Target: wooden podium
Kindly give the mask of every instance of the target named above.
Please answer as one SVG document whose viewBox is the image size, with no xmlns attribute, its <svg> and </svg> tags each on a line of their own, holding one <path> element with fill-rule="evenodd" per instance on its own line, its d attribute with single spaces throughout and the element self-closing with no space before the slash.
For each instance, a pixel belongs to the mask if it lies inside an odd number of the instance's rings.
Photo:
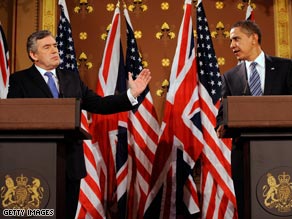
<svg viewBox="0 0 292 219">
<path fill-rule="evenodd" d="M 247 206 L 245 219 L 257 219 L 261 218 L 268 219 L 275 219 L 281 217 L 289 218 L 292 217 L 292 182 L 291 178 L 292 174 L 292 96 L 262 96 L 258 97 L 246 96 L 230 96 L 223 100 L 224 108 L 224 121 L 228 131 L 226 137 L 238 137 L 242 140 L 244 153 L 245 206 Z"/>
<path fill-rule="evenodd" d="M 80 101 L 75 99 L 67 98 L 69 99 L 6 99 L 0 100 L 0 181 L 1 197 L 0 201 L 1 216 L 8 216 L 4 218 L 15 218 L 15 212 L 9 214 L 8 209 L 25 209 L 25 215 L 19 215 L 30 218 L 29 216 L 40 215 L 32 218 L 43 218 L 45 215 L 51 218 L 65 219 L 65 179 L 66 157 L 66 147 L 70 147 L 70 142 L 75 139 L 85 139 L 91 137 L 85 130 L 81 129 L 80 122 Z M 34 209 L 30 211 L 26 209 Z"/>
</svg>

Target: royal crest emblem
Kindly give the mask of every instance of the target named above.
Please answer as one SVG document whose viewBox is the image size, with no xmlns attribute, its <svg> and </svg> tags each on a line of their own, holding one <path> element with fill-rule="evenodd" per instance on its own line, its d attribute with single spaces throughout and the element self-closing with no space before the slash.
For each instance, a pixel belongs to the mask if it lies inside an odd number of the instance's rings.
<svg viewBox="0 0 292 219">
<path fill-rule="evenodd" d="M 284 213 L 291 212 L 292 206 L 292 182 L 290 182 L 291 176 L 285 172 L 282 172 L 282 174 L 279 174 L 277 178 L 278 178 L 278 184 L 276 178 L 270 173 L 267 174 L 267 184 L 263 185 L 262 190 L 263 191 L 262 195 L 264 199 L 264 206 L 270 209 L 275 209 L 279 212 Z"/>
<path fill-rule="evenodd" d="M 30 179 L 22 174 L 19 176 L 15 177 L 15 179 L 9 175 L 5 175 L 5 185 L 1 187 L 1 203 L 3 208 L 16 209 L 36 209 L 40 208 L 41 203 L 44 196 L 44 188 L 41 184 L 41 179 L 33 177 Z"/>
</svg>

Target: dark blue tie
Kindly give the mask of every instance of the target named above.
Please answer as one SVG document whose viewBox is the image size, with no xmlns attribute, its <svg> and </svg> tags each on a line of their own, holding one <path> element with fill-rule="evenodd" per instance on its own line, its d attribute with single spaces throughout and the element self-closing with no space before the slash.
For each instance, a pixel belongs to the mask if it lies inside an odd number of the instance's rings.
<svg viewBox="0 0 292 219">
<path fill-rule="evenodd" d="M 256 62 L 252 62 L 250 65 L 251 70 L 251 74 L 249 82 L 250 89 L 252 96 L 261 96 L 262 94 L 260 78 L 259 74 L 256 68 L 257 63 Z"/>
<path fill-rule="evenodd" d="M 44 74 L 48 77 L 48 81 L 47 83 L 49 87 L 54 98 L 58 98 L 59 97 L 59 93 L 54 80 L 52 74 L 53 76 L 52 72 L 47 72 Z"/>
</svg>

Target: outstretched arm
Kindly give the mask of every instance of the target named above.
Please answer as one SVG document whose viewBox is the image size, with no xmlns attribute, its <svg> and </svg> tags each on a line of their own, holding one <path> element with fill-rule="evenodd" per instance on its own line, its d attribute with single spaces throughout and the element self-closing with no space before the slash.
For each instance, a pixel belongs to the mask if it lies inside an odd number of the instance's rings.
<svg viewBox="0 0 292 219">
<path fill-rule="evenodd" d="M 134 98 L 137 98 L 145 89 L 149 83 L 151 79 L 151 73 L 149 69 L 143 69 L 134 81 L 130 72 L 128 73 L 129 79 L 129 87 L 130 91 Z"/>
</svg>

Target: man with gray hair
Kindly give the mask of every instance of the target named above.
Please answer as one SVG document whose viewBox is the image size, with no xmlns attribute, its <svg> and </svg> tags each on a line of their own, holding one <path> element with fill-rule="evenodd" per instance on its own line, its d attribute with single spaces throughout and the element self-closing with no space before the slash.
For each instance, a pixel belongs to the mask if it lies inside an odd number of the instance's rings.
<svg viewBox="0 0 292 219">
<path fill-rule="evenodd" d="M 8 93 L 7 98 L 77 98 L 81 99 L 81 108 L 91 113 L 104 114 L 112 114 L 133 109 L 138 102 L 137 98 L 144 90 L 151 80 L 151 74 L 149 69 L 143 69 L 135 80 L 132 79 L 131 73 L 129 73 L 129 89 L 124 93 L 117 95 L 112 95 L 104 97 L 99 96 L 85 85 L 80 78 L 78 74 L 67 70 L 59 69 L 60 60 L 56 40 L 48 30 L 42 30 L 31 34 L 27 40 L 27 52 L 29 57 L 32 61 L 33 65 L 27 69 L 16 72 L 10 76 Z M 73 142 L 66 150 L 66 218 L 71 219 L 75 218 L 79 192 L 80 182 L 81 178 L 86 177 L 86 171 L 82 143 L 81 141 Z"/>
</svg>

